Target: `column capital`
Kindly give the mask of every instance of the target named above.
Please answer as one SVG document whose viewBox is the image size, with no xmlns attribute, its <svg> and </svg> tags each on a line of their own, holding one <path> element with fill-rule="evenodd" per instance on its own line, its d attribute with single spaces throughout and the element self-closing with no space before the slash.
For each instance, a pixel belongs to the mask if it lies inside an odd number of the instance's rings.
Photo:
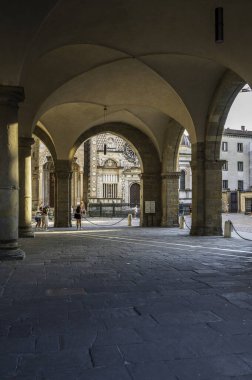
<svg viewBox="0 0 252 380">
<path fill-rule="evenodd" d="M 205 162 L 205 166 L 206 170 L 222 170 L 222 168 L 223 164 L 227 161 L 225 160 L 206 160 Z"/>
<path fill-rule="evenodd" d="M 24 95 L 24 91 L 23 87 L 15 86 L 8 86 L 0 85 L 0 105 L 3 105 L 17 108 L 19 103 L 23 101 L 25 97 Z"/>
<path fill-rule="evenodd" d="M 200 167 L 202 168 L 204 164 L 205 160 L 203 159 L 198 159 L 196 160 L 191 160 L 190 162 L 190 166 L 192 170 L 197 169 Z"/>
<path fill-rule="evenodd" d="M 160 178 L 160 173 L 141 173 L 140 176 L 141 179 L 151 179 Z"/>
<path fill-rule="evenodd" d="M 72 172 L 70 171 L 55 171 L 55 175 L 58 179 L 69 180 L 72 178 Z"/>
<path fill-rule="evenodd" d="M 33 138 L 31 137 L 19 137 L 19 148 L 31 148 L 31 147 L 34 143 L 35 142 Z"/>
<path fill-rule="evenodd" d="M 70 161 L 68 160 L 57 160 L 55 163 L 55 172 L 72 172 L 72 165 Z"/>
<path fill-rule="evenodd" d="M 72 170 L 71 163 L 67 160 L 57 160 L 55 163 L 55 175 L 58 179 L 69 180 L 71 179 L 72 175 Z"/>
<path fill-rule="evenodd" d="M 190 163 L 192 171 L 194 169 L 195 169 L 199 168 L 203 166 L 205 170 L 221 170 L 223 165 L 226 161 L 227 160 L 212 160 L 203 159 L 199 160 L 192 160 Z"/>
<path fill-rule="evenodd" d="M 177 172 L 176 171 L 172 172 L 165 172 L 161 173 L 162 180 L 163 179 L 179 179 L 179 178 L 181 174 L 181 172 Z"/>
</svg>

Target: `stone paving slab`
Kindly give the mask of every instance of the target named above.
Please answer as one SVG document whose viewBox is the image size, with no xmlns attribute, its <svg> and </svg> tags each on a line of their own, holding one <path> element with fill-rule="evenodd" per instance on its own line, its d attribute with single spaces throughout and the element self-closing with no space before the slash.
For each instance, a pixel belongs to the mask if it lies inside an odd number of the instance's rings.
<svg viewBox="0 0 252 380">
<path fill-rule="evenodd" d="M 0 262 L 0 380 L 6 380 L 168 380 L 242 380 L 252 379 L 252 263 L 252 246 L 248 242 L 236 239 L 189 237 L 185 230 L 157 228 L 127 228 L 120 226 L 113 229 L 88 229 L 76 232 L 72 229 L 36 233 L 35 239 L 21 239 L 22 248 L 26 251 L 26 259 L 21 262 Z"/>
</svg>

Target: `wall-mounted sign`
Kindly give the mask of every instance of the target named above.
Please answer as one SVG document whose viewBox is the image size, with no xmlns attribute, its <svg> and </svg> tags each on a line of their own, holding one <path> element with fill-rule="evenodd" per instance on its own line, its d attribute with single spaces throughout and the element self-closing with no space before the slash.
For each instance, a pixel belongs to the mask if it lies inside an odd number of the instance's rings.
<svg viewBox="0 0 252 380">
<path fill-rule="evenodd" d="M 145 201 L 145 213 L 150 214 L 154 214 L 155 212 L 155 201 Z"/>
</svg>

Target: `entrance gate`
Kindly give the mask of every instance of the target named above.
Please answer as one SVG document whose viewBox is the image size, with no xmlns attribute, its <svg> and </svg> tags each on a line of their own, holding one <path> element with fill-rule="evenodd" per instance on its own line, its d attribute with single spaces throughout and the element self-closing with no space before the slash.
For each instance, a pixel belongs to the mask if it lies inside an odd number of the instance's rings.
<svg viewBox="0 0 252 380">
<path fill-rule="evenodd" d="M 130 190 L 130 204 L 133 205 L 139 205 L 140 203 L 140 185 L 137 183 L 135 183 L 131 185 Z"/>
<path fill-rule="evenodd" d="M 235 191 L 233 192 L 231 192 L 230 197 L 231 203 L 230 208 L 230 212 L 236 212 L 238 211 L 238 207 L 237 192 Z"/>
</svg>

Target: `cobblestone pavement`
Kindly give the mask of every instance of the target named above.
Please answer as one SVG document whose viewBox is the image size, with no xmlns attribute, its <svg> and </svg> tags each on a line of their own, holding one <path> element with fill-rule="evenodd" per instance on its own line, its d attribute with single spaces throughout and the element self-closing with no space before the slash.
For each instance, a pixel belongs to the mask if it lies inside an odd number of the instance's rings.
<svg viewBox="0 0 252 380">
<path fill-rule="evenodd" d="M 187 230 L 156 228 L 134 228 L 119 226 L 115 228 L 86 228 L 80 231 L 68 230 L 53 230 L 37 233 L 35 239 L 22 239 L 21 244 L 26 253 L 26 260 L 18 262 L 1 262 L 0 267 L 0 380 L 225 380 L 252 380 L 252 246 L 250 242 L 239 239 L 229 239 L 209 237 L 190 237 Z"/>
</svg>

